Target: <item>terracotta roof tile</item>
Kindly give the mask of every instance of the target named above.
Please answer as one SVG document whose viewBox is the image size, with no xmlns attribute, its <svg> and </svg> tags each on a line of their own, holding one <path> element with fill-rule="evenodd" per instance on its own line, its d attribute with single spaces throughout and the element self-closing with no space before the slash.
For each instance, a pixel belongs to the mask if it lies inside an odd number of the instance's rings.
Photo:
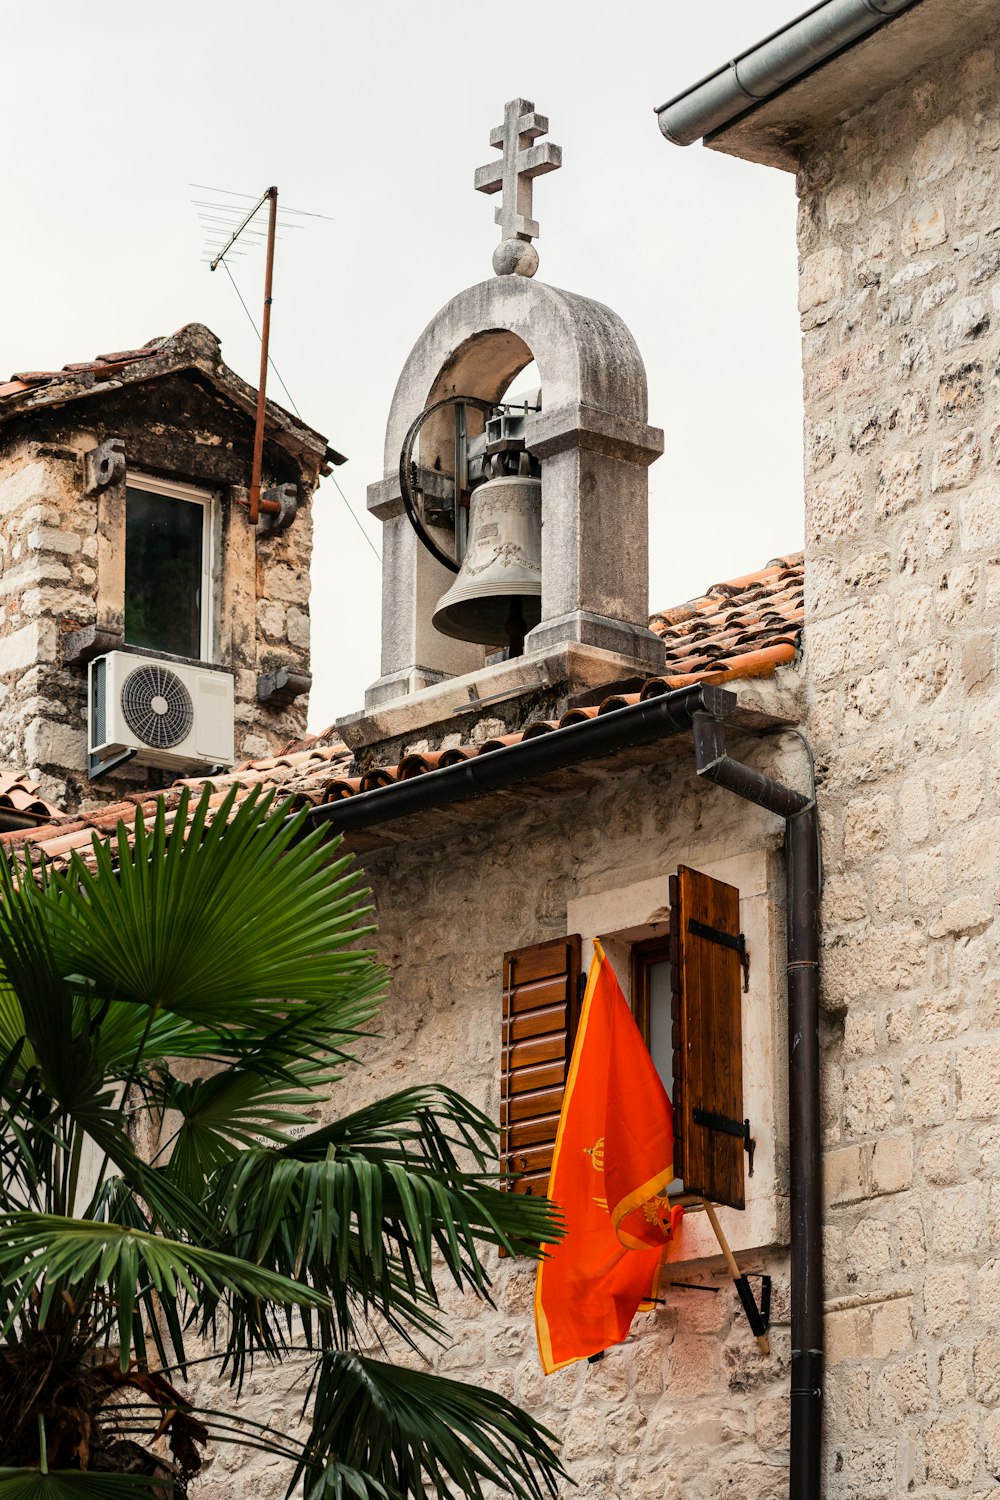
<svg viewBox="0 0 1000 1500">
<path fill-rule="evenodd" d="M 255 786 L 274 786 L 298 805 L 327 803 L 389 786 L 560 729 L 697 682 L 716 684 L 767 675 L 795 661 L 803 619 L 803 559 L 801 553 L 773 560 L 763 569 L 712 587 L 705 595 L 653 615 L 650 626 L 664 640 L 666 663 L 664 674 L 645 681 L 640 691 L 611 694 L 597 706 L 570 709 L 557 720 L 533 720 L 520 731 L 503 734 L 485 742 L 407 755 L 396 764 L 377 767 L 360 776 L 352 775 L 353 757 L 334 727 L 289 743 L 279 755 L 262 758 L 211 778 L 212 804 L 218 806 L 235 782 L 239 801 Z M 184 786 L 197 790 L 207 783 L 202 778 L 185 778 L 163 793 L 142 794 L 92 813 L 61 817 L 50 807 L 46 826 L 0 835 L 0 848 L 17 849 L 28 845 L 58 863 L 66 863 L 74 850 L 87 859 L 94 839 L 112 836 L 120 820 L 131 826 L 138 810 L 150 818 L 161 800 L 171 822 Z M 0 772 L 0 804 L 16 790 L 33 798 L 38 787 L 12 772 Z"/>
<path fill-rule="evenodd" d="M 39 796 L 39 783 L 16 770 L 4 769 L 0 771 L 0 812 L 9 811 L 21 818 L 30 818 L 39 825 L 48 824 L 60 816 L 58 809 Z"/>
<path fill-rule="evenodd" d="M 0 400 L 12 398 L 27 389 L 36 389 L 41 386 L 48 385 L 77 383 L 77 377 L 86 376 L 109 375 L 129 364 L 150 358 L 166 342 L 166 338 L 157 338 L 141 348 L 101 355 L 90 361 L 68 363 L 58 370 L 47 370 L 16 372 L 8 383 L 0 384 Z"/>
</svg>

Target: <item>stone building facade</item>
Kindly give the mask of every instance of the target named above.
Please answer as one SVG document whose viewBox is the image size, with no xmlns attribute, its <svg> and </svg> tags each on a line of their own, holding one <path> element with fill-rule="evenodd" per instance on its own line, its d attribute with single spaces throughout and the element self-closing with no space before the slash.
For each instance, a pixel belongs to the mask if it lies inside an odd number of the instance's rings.
<svg viewBox="0 0 1000 1500">
<path fill-rule="evenodd" d="M 1000 587 L 997 395 L 1000 265 L 994 208 L 1000 177 L 996 40 L 923 68 L 875 104 L 811 142 L 801 158 L 799 223 L 806 415 L 807 631 L 808 732 L 820 762 L 827 882 L 824 908 L 828 1239 L 827 1296 L 847 1301 L 863 1287 L 864 1305 L 830 1314 L 830 1495 L 985 1494 L 1000 1479 L 1000 1341 L 995 1333 L 1000 1277 L 1000 1031 L 996 726 L 999 712 L 996 612 Z M 887 1183 L 872 1176 L 877 1152 L 892 1162 Z"/>
<path fill-rule="evenodd" d="M 631 947 L 665 929 L 671 872 L 686 864 L 738 887 L 752 967 L 743 1012 L 743 1085 L 758 1152 L 745 1208 L 722 1217 L 744 1269 L 773 1279 L 769 1356 L 759 1354 L 703 1217 L 692 1212 L 669 1258 L 663 1304 L 601 1359 L 542 1377 L 531 1332 L 532 1268 L 515 1260 L 494 1261 L 496 1308 L 453 1295 L 447 1303 L 453 1342 L 430 1356 L 436 1369 L 514 1396 L 558 1433 L 577 1492 L 605 1500 L 782 1500 L 789 1494 L 789 1139 L 783 958 L 787 895 L 780 820 L 697 778 L 685 734 L 532 774 L 505 788 L 475 784 L 493 756 L 529 752 L 532 742 L 703 681 L 737 691 L 731 752 L 755 770 L 809 795 L 811 745 L 823 848 L 821 1044 L 826 1377 L 822 1493 L 830 1500 L 986 1500 L 1000 1480 L 1000 1066 L 998 760 L 1000 681 L 994 613 L 1000 594 L 1000 248 L 993 193 L 1000 177 L 1000 23 L 987 0 L 918 0 L 900 17 L 715 135 L 714 147 L 798 173 L 805 403 L 805 614 L 775 608 L 797 559 L 729 583 L 649 623 L 665 650 L 656 667 L 643 623 L 622 606 L 620 640 L 640 641 L 644 660 L 589 638 L 594 600 L 571 599 L 544 640 L 545 681 L 522 662 L 427 659 L 429 606 L 442 586 L 405 527 L 390 465 L 413 411 L 393 410 L 385 476 L 371 498 L 392 533 L 395 574 L 414 585 L 388 597 L 389 648 L 367 706 L 332 731 L 233 772 L 236 780 L 277 782 L 315 805 L 360 861 L 377 906 L 379 956 L 393 975 L 382 1023 L 337 1109 L 411 1083 L 447 1080 L 499 1115 L 503 954 L 572 933 L 601 940 L 625 979 Z M 554 456 L 572 446 L 649 463 L 657 443 L 637 405 L 624 434 L 599 407 L 562 388 L 573 422 L 545 418 Z M 111 827 L 97 815 L 37 831 L 36 845 L 57 858 Z M 467 794 L 407 810 L 405 786 L 454 769 L 469 778 Z M 206 1500 L 231 1494 L 238 1471 L 224 1454 L 203 1480 Z M 281 1475 L 258 1462 L 238 1469 L 247 1493 L 279 1493 Z M 277 1421 L 295 1397 L 261 1379 L 255 1415 Z M 417 407 L 436 396 L 439 370 L 415 360 Z M 475 290 L 462 298 L 512 307 L 535 293 Z M 485 325 L 522 339 L 516 309 Z M 506 342 L 507 377 L 525 366 L 522 347 Z M 565 373 L 539 362 L 551 393 Z M 468 371 L 480 370 L 474 345 L 462 336 Z"/>
<path fill-rule="evenodd" d="M 1000 175 L 1000 26 L 993 6 L 926 3 L 715 139 L 719 149 L 797 171 L 805 425 L 806 609 L 804 726 L 816 754 L 826 876 L 823 906 L 824 1092 L 827 1334 L 826 1493 L 829 1497 L 986 1496 L 1000 1480 L 1000 1344 L 996 1329 L 1000 1274 L 1000 1041 L 996 726 L 1000 712 L 996 612 L 1000 589 L 1000 491 L 997 484 L 1000 269 L 996 206 Z"/>
<path fill-rule="evenodd" d="M 177 495 L 197 501 L 205 510 L 201 640 L 181 654 L 230 674 L 234 682 L 235 759 L 271 754 L 304 730 L 309 674 L 310 498 L 328 459 L 326 440 L 269 403 L 263 482 L 286 506 L 279 525 L 248 525 L 245 492 L 250 477 L 256 393 L 223 365 L 218 340 L 206 329 L 194 324 L 169 338 L 57 372 L 26 372 L 0 387 L 0 762 L 31 770 L 47 799 L 73 811 L 84 802 L 120 799 L 123 790 L 168 784 L 175 774 L 131 763 L 96 781 L 87 775 L 87 662 L 104 652 L 131 648 L 126 625 L 126 489 L 138 486 L 166 499 Z"/>
</svg>

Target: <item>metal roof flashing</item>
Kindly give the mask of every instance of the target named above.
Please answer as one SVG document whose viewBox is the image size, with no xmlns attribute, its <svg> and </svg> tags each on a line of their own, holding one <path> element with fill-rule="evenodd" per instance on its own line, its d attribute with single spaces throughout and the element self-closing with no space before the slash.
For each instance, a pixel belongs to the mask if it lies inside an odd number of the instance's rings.
<svg viewBox="0 0 1000 1500">
<path fill-rule="evenodd" d="M 784 170 L 795 171 L 805 142 L 899 85 L 921 67 L 967 50 L 1000 24 L 995 0 L 823 0 L 813 8 L 655 110 L 662 134 L 674 144 L 685 145 L 701 140 L 714 150 Z"/>
<path fill-rule="evenodd" d="M 588 762 L 614 760 L 624 765 L 630 751 L 640 755 L 660 742 L 691 730 L 696 713 L 732 723 L 734 727 L 759 733 L 791 728 L 793 722 L 741 704 L 736 693 L 700 682 L 631 704 L 593 718 L 572 724 L 539 737 L 504 746 L 462 762 L 437 768 L 411 780 L 400 780 L 314 807 L 307 815 L 308 826 L 320 825 L 349 837 L 349 848 L 372 847 L 441 835 L 441 811 L 584 767 Z M 388 823 L 394 826 L 384 835 L 373 834 L 373 830 Z M 436 814 L 430 826 L 416 815 Z M 417 820 L 407 828 L 402 820 Z M 582 779 L 576 790 L 586 789 Z"/>
</svg>

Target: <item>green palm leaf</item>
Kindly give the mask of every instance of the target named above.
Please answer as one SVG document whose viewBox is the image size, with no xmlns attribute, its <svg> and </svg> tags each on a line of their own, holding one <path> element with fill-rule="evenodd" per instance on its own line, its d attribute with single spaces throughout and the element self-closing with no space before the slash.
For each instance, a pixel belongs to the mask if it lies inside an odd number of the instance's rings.
<svg viewBox="0 0 1000 1500">
<path fill-rule="evenodd" d="M 337 1461 L 331 1461 L 305 1491 L 304 1500 L 394 1500 L 385 1487 L 372 1477 Z"/>
<path fill-rule="evenodd" d="M 53 943 L 64 971 L 87 976 L 103 997 L 152 1006 L 187 1018 L 237 1026 L 275 1020 L 266 997 L 280 997 L 291 1013 L 314 1001 L 328 1005 L 331 992 L 341 995 L 342 1026 L 352 1030 L 370 1020 L 384 980 L 364 951 L 342 951 L 370 929 L 359 926 L 358 877 L 346 857 L 332 862 L 320 828 L 302 837 L 303 814 L 289 818 L 290 802 L 274 806 L 274 793 L 255 790 L 236 808 L 236 787 L 208 822 L 210 788 L 191 809 L 185 790 L 168 836 L 162 803 L 149 830 L 138 810 L 132 834 L 120 823 L 114 850 L 94 839 L 95 871 L 76 858 L 65 880 L 49 882 L 47 893 L 55 891 Z"/>
<path fill-rule="evenodd" d="M 349 1348 L 393 1332 L 409 1345 L 446 1338 L 435 1271 L 490 1299 L 483 1244 L 534 1255 L 560 1234 L 552 1204 L 497 1191 L 495 1125 L 448 1088 L 411 1088 L 293 1139 L 292 1128 L 313 1119 L 376 1010 L 386 977 L 355 944 L 367 933 L 356 874 L 270 794 L 252 793 L 237 807 L 235 788 L 211 818 L 208 791 L 194 804 L 184 793 L 171 826 L 161 805 L 148 829 L 138 811 L 133 832 L 120 825 L 113 848 L 95 842 L 94 869 L 77 859 L 67 873 L 0 860 L 0 1372 L 54 1346 L 89 1370 L 94 1352 L 118 1344 L 122 1370 L 185 1369 L 184 1333 L 195 1326 L 238 1388 L 255 1355 L 316 1351 L 311 1435 L 306 1445 L 238 1415 L 204 1414 L 212 1437 L 261 1449 L 286 1463 L 310 1500 L 407 1500 L 428 1495 L 481 1497 L 483 1484 L 497 1484 L 517 1500 L 545 1500 L 562 1472 L 544 1429 L 501 1398 L 438 1377 L 361 1358 Z M 168 1483 L 139 1477 L 0 1469 L 0 1500 L 124 1500 Z M 147 1441 L 162 1423 L 160 1409 L 115 1400 L 115 1429 Z M 0 1392 L 21 1425 L 48 1400 L 35 1377 Z M 104 1158 L 82 1215 L 73 1218 L 87 1142 Z M 161 1144 L 151 1163 L 138 1155 L 142 1115 Z M 16 1411 L 22 1385 L 29 1405 Z"/>
<path fill-rule="evenodd" d="M 206 1079 L 178 1080 L 165 1069 L 150 1083 L 147 1095 L 159 1111 L 171 1111 L 180 1120 L 174 1133 L 166 1141 L 161 1152 L 170 1154 L 165 1174 L 193 1199 L 203 1194 L 205 1181 L 237 1156 L 241 1148 L 256 1146 L 263 1139 L 282 1144 L 290 1140 L 289 1130 L 293 1125 L 311 1123 L 312 1115 L 303 1111 L 316 1103 L 314 1089 L 327 1080 L 328 1070 L 313 1063 L 311 1059 L 303 1059 L 280 1070 L 289 1074 L 291 1086 L 277 1087 L 274 1067 L 229 1068 Z"/>
<path fill-rule="evenodd" d="M 413 1089 L 395 1095 L 271 1151 L 260 1149 L 241 1152 L 217 1180 L 214 1207 L 227 1241 L 239 1255 L 328 1291 L 343 1343 L 353 1328 L 355 1302 L 397 1324 L 401 1312 L 433 1338 L 440 1330 L 429 1309 L 438 1305 L 434 1274 L 443 1264 L 455 1282 L 489 1299 L 489 1281 L 479 1248 L 482 1243 L 501 1246 L 510 1253 L 541 1254 L 540 1245 L 560 1239 L 562 1224 L 548 1200 L 499 1192 L 496 1174 L 464 1170 L 458 1149 L 485 1167 L 485 1146 L 496 1134 L 491 1123 L 464 1100 L 444 1089 Z"/>
<path fill-rule="evenodd" d="M 161 1299 L 175 1300 L 185 1295 L 200 1309 L 213 1309 L 224 1300 L 231 1308 L 241 1303 L 272 1303 L 285 1307 L 326 1308 L 327 1299 L 300 1282 L 227 1254 L 117 1224 L 25 1213 L 0 1216 L 0 1276 L 8 1284 L 16 1280 L 19 1284 L 0 1336 L 5 1336 L 37 1285 L 42 1284 L 38 1320 L 43 1327 L 59 1288 L 79 1285 L 108 1287 L 116 1304 L 122 1368 L 127 1368 L 133 1344 L 133 1326 L 141 1285 L 148 1282 Z"/>
<path fill-rule="evenodd" d="M 94 1472 L 54 1471 L 44 1474 L 37 1470 L 0 1468 L 0 1500 L 147 1500 L 151 1496 L 164 1500 L 172 1488 L 169 1480 L 152 1476 L 107 1474 Z"/>
<path fill-rule="evenodd" d="M 315 1388 L 310 1457 L 299 1464 L 293 1482 L 305 1477 L 307 1494 L 322 1483 L 326 1456 L 373 1479 L 400 1500 L 424 1500 L 428 1492 L 444 1500 L 458 1492 L 474 1500 L 482 1500 L 484 1482 L 496 1484 L 518 1500 L 541 1500 L 556 1493 L 558 1479 L 566 1476 L 552 1445 L 552 1435 L 528 1415 L 497 1394 L 422 1371 L 407 1369 L 351 1354 L 327 1353 L 323 1358 Z"/>
</svg>

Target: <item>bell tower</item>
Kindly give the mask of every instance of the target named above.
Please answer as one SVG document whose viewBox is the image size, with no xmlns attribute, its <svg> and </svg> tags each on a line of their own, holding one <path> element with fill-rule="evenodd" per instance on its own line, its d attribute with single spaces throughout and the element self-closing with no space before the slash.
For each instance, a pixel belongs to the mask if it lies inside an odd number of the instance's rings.
<svg viewBox="0 0 1000 1500">
<path fill-rule="evenodd" d="M 475 172 L 476 190 L 503 195 L 495 214 L 502 238 L 493 255 L 494 278 L 459 293 L 429 322 L 406 362 L 395 390 L 386 431 L 384 477 L 369 487 L 368 507 L 383 523 L 382 672 L 366 693 L 365 710 L 339 721 L 342 734 L 355 750 L 439 726 L 488 699 L 497 704 L 540 693 L 555 705 L 607 683 L 652 674 L 663 667 L 664 645 L 648 628 L 648 467 L 663 451 L 663 434 L 649 425 L 645 369 L 632 335 L 615 313 L 598 302 L 536 281 L 538 223 L 531 217 L 533 179 L 561 166 L 561 149 L 545 140 L 549 123 L 528 100 L 515 99 L 489 138 L 502 157 Z M 540 389 L 510 394 L 513 381 L 535 361 Z"/>
</svg>

